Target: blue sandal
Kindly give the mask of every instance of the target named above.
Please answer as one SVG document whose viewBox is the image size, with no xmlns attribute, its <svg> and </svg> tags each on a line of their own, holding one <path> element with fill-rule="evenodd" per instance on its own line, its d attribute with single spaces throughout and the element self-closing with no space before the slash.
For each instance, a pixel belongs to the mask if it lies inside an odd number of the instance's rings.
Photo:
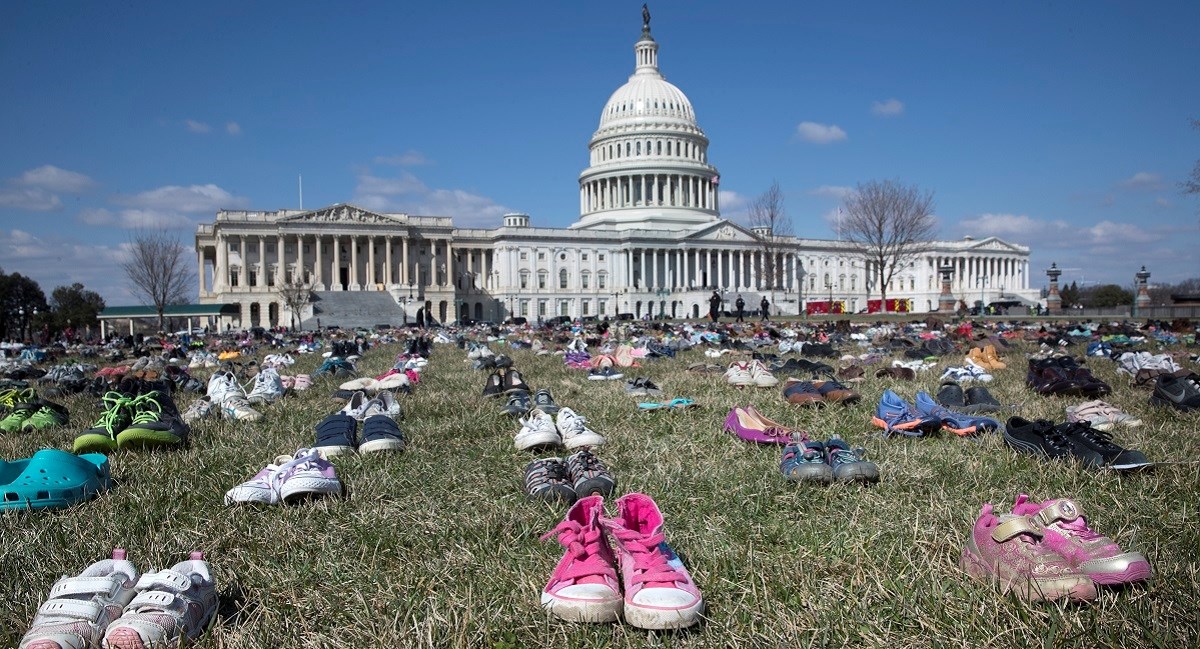
<svg viewBox="0 0 1200 649">
<path fill-rule="evenodd" d="M 77 456 L 57 449 L 41 449 L 28 459 L 12 461 L 0 461 L 0 510 L 46 509 L 63 508 L 91 499 L 100 492 L 110 488 L 112 481 L 107 457 L 102 454 L 90 453 Z"/>
</svg>

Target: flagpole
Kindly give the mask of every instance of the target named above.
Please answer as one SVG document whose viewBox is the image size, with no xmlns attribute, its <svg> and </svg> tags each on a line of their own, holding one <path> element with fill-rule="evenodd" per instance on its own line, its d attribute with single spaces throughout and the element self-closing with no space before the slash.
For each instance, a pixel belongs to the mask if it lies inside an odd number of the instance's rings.
<svg viewBox="0 0 1200 649">
<path fill-rule="evenodd" d="M 299 198 L 300 210 L 303 211 L 303 193 L 302 174 L 298 175 L 299 193 Z"/>
</svg>

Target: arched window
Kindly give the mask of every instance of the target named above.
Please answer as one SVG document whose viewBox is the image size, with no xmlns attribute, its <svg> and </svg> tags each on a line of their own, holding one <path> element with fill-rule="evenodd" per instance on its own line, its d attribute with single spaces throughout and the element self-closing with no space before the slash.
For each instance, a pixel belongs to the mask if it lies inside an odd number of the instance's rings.
<svg viewBox="0 0 1200 649">
<path fill-rule="evenodd" d="M 660 140 L 656 142 L 656 155 L 662 155 L 662 141 Z"/>
<path fill-rule="evenodd" d="M 559 289 L 568 289 L 568 273 L 566 269 L 561 269 L 559 273 Z"/>
<path fill-rule="evenodd" d="M 640 141 L 636 143 L 636 147 L 635 152 L 636 150 L 636 155 L 641 155 L 642 151 L 641 147 L 641 143 Z"/>
</svg>

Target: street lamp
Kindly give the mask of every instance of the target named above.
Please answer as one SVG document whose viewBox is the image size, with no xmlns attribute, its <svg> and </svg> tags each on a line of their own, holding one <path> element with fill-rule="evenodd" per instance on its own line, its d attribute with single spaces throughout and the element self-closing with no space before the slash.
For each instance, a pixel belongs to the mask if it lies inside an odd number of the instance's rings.
<svg viewBox="0 0 1200 649">
<path fill-rule="evenodd" d="M 799 308 L 805 320 L 807 320 L 807 310 L 804 303 L 804 280 L 809 274 L 804 268 L 802 263 L 798 266 L 797 275 L 799 283 Z"/>
<path fill-rule="evenodd" d="M 25 316 L 25 311 L 23 306 L 18 308 L 19 322 L 20 323 L 19 330 L 19 341 L 23 342 L 25 338 L 26 325 Z"/>
</svg>

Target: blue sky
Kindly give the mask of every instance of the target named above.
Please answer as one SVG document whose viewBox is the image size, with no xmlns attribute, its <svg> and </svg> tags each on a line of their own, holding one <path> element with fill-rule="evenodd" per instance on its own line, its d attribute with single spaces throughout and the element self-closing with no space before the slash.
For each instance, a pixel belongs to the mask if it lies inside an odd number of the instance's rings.
<svg viewBox="0 0 1200 649">
<path fill-rule="evenodd" d="M 134 227 L 172 227 L 189 245 L 197 223 L 211 222 L 218 208 L 271 210 L 298 207 L 297 176 L 303 174 L 305 208 L 350 201 L 368 208 L 452 216 L 459 225 L 497 225 L 503 211 L 527 211 L 537 225 L 566 226 L 578 218 L 578 175 L 587 163 L 587 145 L 606 99 L 634 70 L 633 44 L 640 32 L 640 2 L 570 3 L 150 3 L 0 2 L 0 76 L 9 92 L 0 110 L 0 268 L 33 276 L 46 290 L 78 280 L 116 304 L 132 302 L 117 265 Z M 995 236 L 1032 246 L 1035 269 L 1057 261 L 1067 281 L 1128 283 L 1143 263 L 1159 282 L 1200 276 L 1200 198 L 1181 195 L 1178 185 L 1200 157 L 1200 86 L 1198 82 L 1200 2 L 944 2 L 734 3 L 689 1 L 650 4 L 662 72 L 688 95 L 711 142 L 709 159 L 720 171 L 725 216 L 740 219 L 747 201 L 778 179 L 797 236 L 834 238 L 832 219 L 841 194 L 861 181 L 893 178 L 934 191 L 942 238 Z"/>
</svg>

